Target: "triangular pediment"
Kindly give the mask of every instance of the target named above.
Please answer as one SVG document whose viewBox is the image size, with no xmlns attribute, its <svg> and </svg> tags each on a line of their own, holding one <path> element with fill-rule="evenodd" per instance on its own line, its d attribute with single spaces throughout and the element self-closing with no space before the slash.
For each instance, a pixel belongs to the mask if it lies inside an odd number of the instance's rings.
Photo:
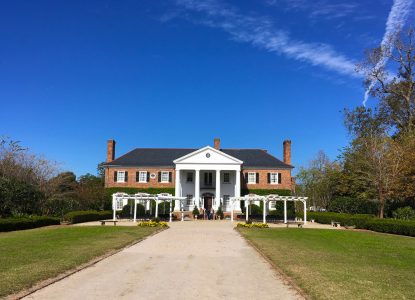
<svg viewBox="0 0 415 300">
<path fill-rule="evenodd" d="M 216 149 L 209 146 L 205 147 L 197 150 L 175 160 L 174 161 L 175 164 L 229 164 L 240 165 L 244 162 L 240 160 L 219 150 Z"/>
</svg>

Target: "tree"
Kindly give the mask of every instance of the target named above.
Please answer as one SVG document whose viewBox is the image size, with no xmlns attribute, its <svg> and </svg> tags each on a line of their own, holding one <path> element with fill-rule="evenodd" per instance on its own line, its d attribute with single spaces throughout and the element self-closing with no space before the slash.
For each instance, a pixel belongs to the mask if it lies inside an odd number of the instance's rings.
<svg viewBox="0 0 415 300">
<path fill-rule="evenodd" d="M 89 209 L 102 210 L 104 209 L 105 196 L 104 185 L 104 180 L 102 177 L 96 176 L 88 173 L 79 177 L 79 182 L 77 188 L 77 192 L 79 201 L 81 206 L 85 209 Z"/>
<path fill-rule="evenodd" d="M 382 116 L 375 111 L 363 107 L 359 107 L 352 111 L 346 111 L 346 115 L 345 124 L 353 138 L 350 146 L 346 148 L 343 154 L 345 161 L 345 167 L 348 172 L 353 175 L 354 182 L 363 187 L 362 191 L 366 193 L 366 197 L 375 197 L 379 204 L 379 217 L 383 219 L 386 199 L 391 196 L 399 181 L 403 173 L 403 155 L 402 148 L 399 143 L 388 134 L 389 127 L 383 120 Z"/>
<path fill-rule="evenodd" d="M 387 122 L 395 128 L 398 132 L 413 131 L 415 127 L 415 32 L 412 27 L 405 32 L 391 34 L 384 45 L 378 48 L 372 49 L 367 52 L 367 58 L 358 68 L 366 77 L 365 83 L 371 95 L 379 99 L 379 110 L 386 118 Z M 396 69 L 395 73 L 390 73 L 390 70 Z"/>
</svg>

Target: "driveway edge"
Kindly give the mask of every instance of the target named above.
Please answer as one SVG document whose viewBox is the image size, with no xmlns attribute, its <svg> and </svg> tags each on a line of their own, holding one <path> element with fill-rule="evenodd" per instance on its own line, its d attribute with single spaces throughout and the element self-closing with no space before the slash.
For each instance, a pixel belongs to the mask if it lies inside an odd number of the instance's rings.
<svg viewBox="0 0 415 300">
<path fill-rule="evenodd" d="M 269 263 L 277 274 L 281 277 L 284 282 L 288 284 L 292 288 L 302 297 L 307 300 L 311 300 L 311 297 L 306 294 L 289 276 L 284 273 L 280 267 L 279 267 L 251 241 L 243 236 L 241 232 L 236 228 L 238 227 L 234 227 L 234 229 L 254 250 L 263 258 Z"/>
<path fill-rule="evenodd" d="M 160 228 L 151 234 L 133 242 L 119 249 L 112 250 L 96 258 L 73 269 L 66 271 L 58 276 L 41 281 L 33 286 L 29 288 L 14 294 L 9 295 L 4 298 L 10 300 L 21 299 L 31 294 L 52 284 L 70 276 L 82 270 L 92 266 L 103 260 L 120 252 L 157 234 L 170 228 Z"/>
</svg>

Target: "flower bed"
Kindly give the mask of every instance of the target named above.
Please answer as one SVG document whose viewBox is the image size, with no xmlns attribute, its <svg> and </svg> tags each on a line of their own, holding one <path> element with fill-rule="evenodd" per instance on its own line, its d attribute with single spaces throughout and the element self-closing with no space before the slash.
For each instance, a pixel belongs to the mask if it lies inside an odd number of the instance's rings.
<svg viewBox="0 0 415 300">
<path fill-rule="evenodd" d="M 246 228 L 269 228 L 269 225 L 265 223 L 266 224 L 262 223 L 239 223 L 238 222 L 237 227 Z"/>
<path fill-rule="evenodd" d="M 138 223 L 138 226 L 143 227 L 154 227 L 167 228 L 169 227 L 167 223 L 168 222 L 164 222 L 160 221 L 161 222 L 153 221 L 146 221 Z"/>
</svg>

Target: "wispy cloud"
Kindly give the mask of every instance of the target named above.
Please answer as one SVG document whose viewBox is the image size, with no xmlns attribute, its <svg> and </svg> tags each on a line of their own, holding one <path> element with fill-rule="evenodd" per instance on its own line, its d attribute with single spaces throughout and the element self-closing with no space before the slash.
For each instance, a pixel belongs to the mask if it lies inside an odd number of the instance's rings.
<svg viewBox="0 0 415 300">
<path fill-rule="evenodd" d="M 383 38 L 381 42 L 380 47 L 384 50 L 391 50 L 386 48 L 391 46 L 390 40 L 393 40 L 395 34 L 401 30 L 404 26 L 406 22 L 414 0 L 394 0 L 393 4 L 387 19 L 385 31 Z M 369 85 L 365 93 L 364 98 L 363 105 L 365 106 L 368 100 L 369 95 L 376 82 L 372 80 Z M 384 67 L 387 63 L 387 59 L 385 58 L 379 61 L 375 67 L 376 69 L 380 69 Z"/>
<path fill-rule="evenodd" d="M 355 62 L 343 55 L 337 52 L 329 45 L 322 43 L 310 43 L 291 38 L 288 32 L 276 28 L 272 20 L 267 17 L 252 14 L 248 15 L 242 14 L 235 8 L 218 1 L 212 0 L 176 0 L 179 5 L 189 11 L 199 14 L 197 18 L 192 17 L 193 21 L 215 28 L 219 28 L 225 31 L 236 41 L 249 43 L 256 47 L 297 60 L 309 63 L 314 66 L 320 66 L 332 71 L 342 74 L 355 77 L 359 76 L 355 71 Z"/>
<path fill-rule="evenodd" d="M 312 1 L 308 0 L 267 0 L 266 3 L 271 6 L 282 7 L 286 10 L 301 11 L 305 11 L 309 12 L 309 17 L 314 18 L 318 18 L 333 19 L 342 18 L 354 14 L 358 8 L 359 5 L 356 3 L 351 3 L 351 1 L 334 3 L 332 0 L 316 0 Z"/>
</svg>

